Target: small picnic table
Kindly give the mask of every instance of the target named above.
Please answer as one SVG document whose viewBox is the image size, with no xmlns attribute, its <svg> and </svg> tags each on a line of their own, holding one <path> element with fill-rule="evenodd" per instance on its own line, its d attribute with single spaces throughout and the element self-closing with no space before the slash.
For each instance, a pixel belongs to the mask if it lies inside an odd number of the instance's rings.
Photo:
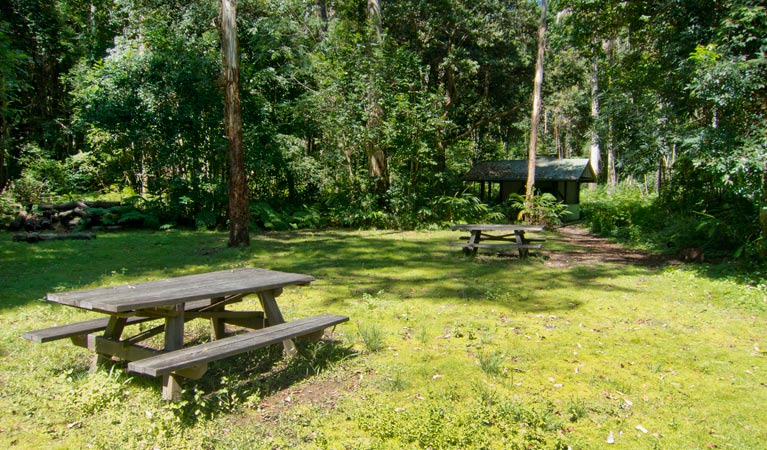
<svg viewBox="0 0 767 450">
<path fill-rule="evenodd" d="M 292 353 L 295 349 L 291 340 L 302 335 L 318 339 L 325 328 L 347 321 L 348 317 L 330 314 L 323 314 L 286 323 L 276 301 L 285 287 L 294 285 L 303 286 L 315 280 L 313 276 L 254 268 L 241 268 L 125 285 L 104 287 L 94 289 L 46 294 L 47 301 L 105 314 L 107 317 L 23 333 L 24 338 L 41 343 L 69 337 L 74 344 L 96 352 L 94 367 L 101 365 L 115 357 L 128 362 L 127 370 L 163 378 L 163 399 L 178 400 L 181 394 L 179 377 L 198 379 L 206 372 L 208 363 L 264 346 L 282 342 L 286 352 Z M 184 323 L 193 319 L 208 319 L 211 324 L 211 342 L 184 346 Z M 228 311 L 225 306 L 242 301 L 248 294 L 257 294 L 263 311 Z M 139 332 L 134 336 L 122 337 L 126 326 L 158 319 L 163 320 L 162 324 Z M 164 348 L 158 350 L 141 344 L 159 333 L 164 333 Z M 225 323 L 253 330 L 225 337 Z"/>
<path fill-rule="evenodd" d="M 467 231 L 471 234 L 467 237 L 462 237 L 468 242 L 461 244 L 456 244 L 461 246 L 465 254 L 476 253 L 479 248 L 483 248 L 499 250 L 518 250 L 519 258 L 524 258 L 528 256 L 530 249 L 540 249 L 545 238 L 533 238 L 526 236 L 525 232 L 539 232 L 544 230 L 543 226 L 529 225 L 507 224 L 463 224 L 451 226 L 451 230 Z M 501 243 L 487 243 L 487 241 L 493 241 Z"/>
</svg>

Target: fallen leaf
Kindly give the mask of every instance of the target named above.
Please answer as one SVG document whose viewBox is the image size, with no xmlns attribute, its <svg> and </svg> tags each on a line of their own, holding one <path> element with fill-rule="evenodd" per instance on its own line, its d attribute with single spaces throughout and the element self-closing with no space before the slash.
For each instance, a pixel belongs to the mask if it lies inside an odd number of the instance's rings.
<svg viewBox="0 0 767 450">
<path fill-rule="evenodd" d="M 637 425 L 635 428 L 643 433 L 648 433 L 648 430 L 641 425 Z"/>
</svg>

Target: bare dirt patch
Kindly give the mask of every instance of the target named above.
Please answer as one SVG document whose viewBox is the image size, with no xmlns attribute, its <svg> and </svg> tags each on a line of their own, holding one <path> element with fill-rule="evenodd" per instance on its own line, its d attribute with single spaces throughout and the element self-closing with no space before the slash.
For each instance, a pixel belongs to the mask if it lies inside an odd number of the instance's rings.
<svg viewBox="0 0 767 450">
<path fill-rule="evenodd" d="M 360 389 L 360 373 L 351 373 L 343 376 L 313 380 L 293 386 L 275 393 L 263 399 L 259 406 L 260 419 L 265 421 L 278 420 L 285 411 L 297 405 L 310 405 L 318 407 L 323 410 L 329 410 L 335 408 L 338 401 L 341 397 Z"/>
<path fill-rule="evenodd" d="M 573 250 L 546 252 L 547 259 L 545 263 L 545 267 L 565 268 L 580 265 L 585 265 L 597 263 L 612 263 L 653 267 L 669 264 L 676 264 L 680 262 L 669 255 L 657 254 L 625 248 L 606 239 L 592 235 L 585 228 L 570 225 L 557 229 L 558 235 L 550 239 L 565 241 L 569 246 L 578 248 Z"/>
</svg>

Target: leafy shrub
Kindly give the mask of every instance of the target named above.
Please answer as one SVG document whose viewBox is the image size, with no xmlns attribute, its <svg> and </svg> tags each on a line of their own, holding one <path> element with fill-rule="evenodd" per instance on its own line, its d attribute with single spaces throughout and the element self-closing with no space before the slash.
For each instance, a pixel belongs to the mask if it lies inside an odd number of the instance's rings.
<svg viewBox="0 0 767 450">
<path fill-rule="evenodd" d="M 100 225 L 113 226 L 117 225 L 135 228 L 150 228 L 154 229 L 159 228 L 160 222 L 157 216 L 152 213 L 142 211 L 132 204 L 127 204 L 105 208 L 88 208 L 89 221 L 87 225 Z"/>
<path fill-rule="evenodd" d="M 302 205 L 302 207 L 290 215 L 290 225 L 294 228 L 317 228 L 323 226 L 326 222 L 322 215 L 318 205 L 306 206 L 308 205 Z"/>
<path fill-rule="evenodd" d="M 582 209 L 582 219 L 592 232 L 603 235 L 629 240 L 632 236 L 637 237 L 651 229 L 658 229 L 663 219 L 655 205 L 656 196 L 644 193 L 639 186 L 623 184 L 609 192 L 605 187 L 602 187 L 594 194 L 585 194 L 581 203 Z"/>
<path fill-rule="evenodd" d="M 567 207 L 563 202 L 557 200 L 555 196 L 549 193 L 536 193 L 533 198 L 533 203 L 532 207 L 527 207 L 524 196 L 517 194 L 511 194 L 506 204 L 510 206 L 511 211 L 517 211 L 516 216 L 516 221 L 523 221 L 551 228 L 562 223 L 562 218 L 569 214 Z M 513 212 L 510 212 L 508 216 L 513 217 Z"/>
<path fill-rule="evenodd" d="M 13 198 L 19 203 L 23 205 L 29 206 L 40 202 L 42 198 L 50 194 L 50 189 L 48 184 L 30 175 L 26 174 L 12 183 L 8 191 Z"/>
<path fill-rule="evenodd" d="M 464 192 L 453 196 L 440 196 L 431 201 L 430 208 L 422 210 L 425 218 L 435 222 L 447 223 L 464 222 L 494 222 L 505 221 L 506 217 L 502 212 L 493 209 L 472 194 Z"/>
<path fill-rule="evenodd" d="M 0 193 L 0 227 L 5 227 L 12 223 L 22 209 L 22 206 L 16 202 L 10 192 Z"/>
<path fill-rule="evenodd" d="M 350 198 L 346 195 L 339 195 L 332 198 L 326 203 L 329 224 L 336 226 L 365 229 L 378 228 L 393 228 L 396 224 L 396 220 L 391 213 L 384 208 L 381 199 L 374 195 L 369 193 L 363 193 L 357 198 Z"/>
<path fill-rule="evenodd" d="M 100 173 L 99 162 L 97 157 L 93 154 L 89 152 L 81 152 L 74 155 L 67 157 L 65 161 L 60 164 L 63 184 L 58 188 L 58 192 L 63 194 L 68 193 L 81 193 L 90 192 L 98 189 L 98 184 Z"/>
<path fill-rule="evenodd" d="M 754 257 L 759 254 L 760 241 L 756 227 L 757 216 L 750 203 L 742 199 L 732 198 L 708 206 L 704 203 L 687 204 L 669 203 L 669 196 L 662 197 L 644 192 L 640 186 L 623 184 L 610 191 L 603 189 L 584 195 L 582 203 L 583 211 L 582 218 L 592 232 L 611 237 L 636 245 L 644 245 L 668 252 L 677 252 L 687 248 L 702 248 L 708 256 L 718 257 L 739 256 Z"/>
</svg>

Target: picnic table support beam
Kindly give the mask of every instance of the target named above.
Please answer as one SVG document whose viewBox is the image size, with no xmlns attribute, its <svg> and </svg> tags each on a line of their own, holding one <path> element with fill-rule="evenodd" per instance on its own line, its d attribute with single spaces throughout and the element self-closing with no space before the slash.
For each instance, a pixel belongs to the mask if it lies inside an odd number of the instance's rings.
<svg viewBox="0 0 767 450">
<path fill-rule="evenodd" d="M 168 352 L 183 348 L 184 320 L 184 303 L 175 305 L 175 315 L 166 318 L 165 335 L 165 351 Z M 181 399 L 181 387 L 176 374 L 168 374 L 163 376 L 163 384 L 162 399 L 174 401 Z"/>
<path fill-rule="evenodd" d="M 109 320 L 105 329 L 103 337 L 111 339 L 119 340 L 125 327 L 127 322 L 127 317 L 110 316 Z M 91 365 L 91 371 L 96 371 L 99 367 L 103 367 L 107 363 L 111 361 L 112 357 L 111 355 L 97 353 Z"/>
<path fill-rule="evenodd" d="M 282 288 L 258 292 L 259 299 L 266 316 L 269 326 L 280 324 L 285 322 L 275 298 L 282 293 Z M 293 356 L 297 351 L 293 342 L 289 339 L 283 341 L 284 354 L 287 356 Z"/>
<path fill-rule="evenodd" d="M 214 316 L 210 318 L 211 328 L 211 339 L 215 340 L 223 338 L 225 334 L 225 323 L 218 317 Z M 209 309 L 212 311 L 224 311 L 224 306 L 222 305 Z M 224 298 L 217 298 L 211 300 L 214 305 L 224 300 Z"/>
</svg>

